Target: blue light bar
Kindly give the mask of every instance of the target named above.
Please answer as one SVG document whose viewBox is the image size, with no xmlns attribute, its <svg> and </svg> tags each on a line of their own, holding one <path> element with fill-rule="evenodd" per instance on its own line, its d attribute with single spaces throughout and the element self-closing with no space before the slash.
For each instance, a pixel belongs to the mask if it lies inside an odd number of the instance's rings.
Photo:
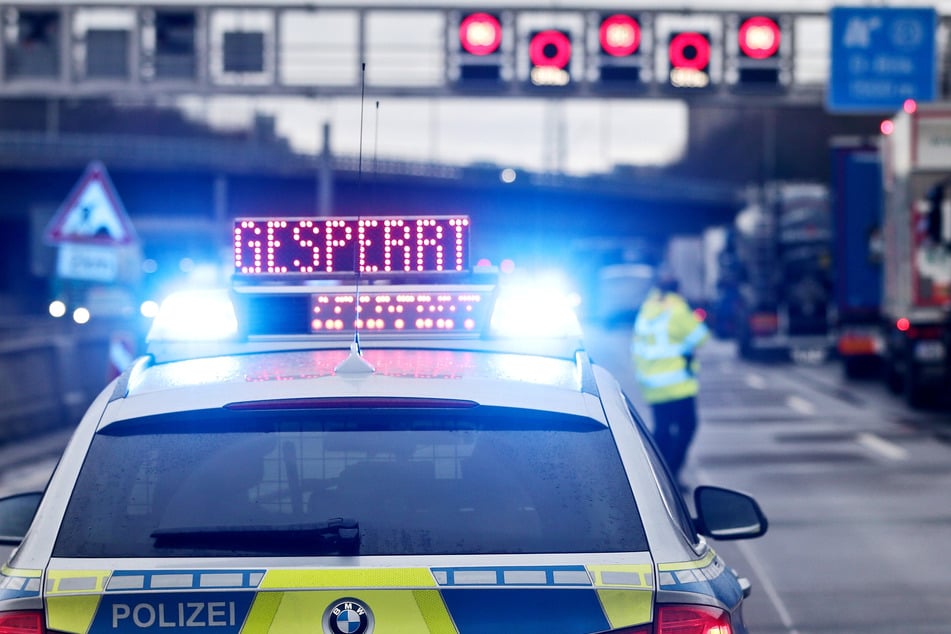
<svg viewBox="0 0 951 634">
<path fill-rule="evenodd" d="M 234 275 L 246 277 L 277 276 L 324 278 L 358 273 L 368 275 L 460 273 L 469 271 L 469 218 L 465 216 L 402 216 L 394 217 L 270 218 L 248 218 L 235 220 L 233 234 Z"/>
</svg>

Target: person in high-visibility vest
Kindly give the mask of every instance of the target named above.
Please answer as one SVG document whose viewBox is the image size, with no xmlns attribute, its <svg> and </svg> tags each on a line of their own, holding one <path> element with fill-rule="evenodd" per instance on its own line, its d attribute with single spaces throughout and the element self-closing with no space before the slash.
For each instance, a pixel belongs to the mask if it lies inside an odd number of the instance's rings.
<svg viewBox="0 0 951 634">
<path fill-rule="evenodd" d="M 632 350 L 636 377 L 643 397 L 652 409 L 654 438 L 673 476 L 681 483 L 680 474 L 697 427 L 696 397 L 699 387 L 697 376 L 699 365 L 694 355 L 697 349 L 709 336 L 709 329 L 695 315 L 686 301 L 678 292 L 678 282 L 673 278 L 662 274 L 640 308 L 634 327 Z"/>
</svg>

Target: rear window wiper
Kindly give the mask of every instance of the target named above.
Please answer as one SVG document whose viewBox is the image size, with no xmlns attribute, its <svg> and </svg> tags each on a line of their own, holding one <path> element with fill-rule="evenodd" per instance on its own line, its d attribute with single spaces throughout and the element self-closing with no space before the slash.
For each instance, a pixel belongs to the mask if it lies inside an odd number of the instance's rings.
<svg viewBox="0 0 951 634">
<path fill-rule="evenodd" d="M 243 551 L 254 552 L 302 554 L 337 554 L 351 556 L 359 554 L 360 538 L 358 521 L 351 518 L 332 518 L 324 522 L 268 525 L 213 527 L 178 527 L 157 529 L 151 533 L 156 548 L 176 548 Z"/>
</svg>

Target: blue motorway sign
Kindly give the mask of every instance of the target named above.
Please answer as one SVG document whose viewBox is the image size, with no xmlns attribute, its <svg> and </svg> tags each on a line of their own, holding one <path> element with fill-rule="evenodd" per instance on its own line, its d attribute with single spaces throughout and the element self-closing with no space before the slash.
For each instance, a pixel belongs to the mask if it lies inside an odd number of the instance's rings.
<svg viewBox="0 0 951 634">
<path fill-rule="evenodd" d="M 826 102 L 828 110 L 841 112 L 894 113 L 908 99 L 924 102 L 935 100 L 937 79 L 936 58 L 937 15 L 934 8 L 835 7 L 830 10 L 831 36 L 831 68 Z"/>
</svg>

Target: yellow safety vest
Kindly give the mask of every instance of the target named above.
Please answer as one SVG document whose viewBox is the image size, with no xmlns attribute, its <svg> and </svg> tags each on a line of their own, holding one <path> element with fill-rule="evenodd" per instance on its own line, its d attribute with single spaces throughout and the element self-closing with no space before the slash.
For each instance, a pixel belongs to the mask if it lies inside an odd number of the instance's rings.
<svg viewBox="0 0 951 634">
<path fill-rule="evenodd" d="M 662 295 L 656 290 L 651 292 L 640 309 L 635 323 L 632 350 L 636 375 L 644 398 L 649 403 L 660 403 L 695 396 L 699 388 L 696 376 L 699 366 L 695 358 L 688 367 L 687 358 L 709 337 L 709 329 L 694 315 L 686 301 L 674 292 Z"/>
</svg>

